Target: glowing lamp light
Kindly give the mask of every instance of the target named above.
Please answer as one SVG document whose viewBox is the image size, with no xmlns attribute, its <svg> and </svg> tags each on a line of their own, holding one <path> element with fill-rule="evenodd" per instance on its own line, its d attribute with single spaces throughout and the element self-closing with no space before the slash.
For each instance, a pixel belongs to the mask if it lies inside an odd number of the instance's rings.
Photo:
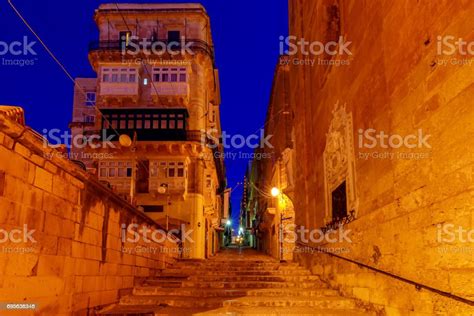
<svg viewBox="0 0 474 316">
<path fill-rule="evenodd" d="M 229 220 L 227 220 L 226 224 L 227 226 L 231 226 L 231 221 Z"/>
<path fill-rule="evenodd" d="M 120 145 L 124 147 L 130 147 L 132 145 L 132 141 L 130 137 L 128 135 L 124 134 L 122 134 L 121 136 L 120 134 L 119 141 Z"/>
<path fill-rule="evenodd" d="M 280 191 L 277 187 L 273 187 L 271 190 L 271 195 L 274 197 L 276 197 L 280 195 Z"/>
<path fill-rule="evenodd" d="M 167 184 L 164 183 L 162 184 L 158 187 L 158 193 L 163 194 L 165 194 L 167 190 L 167 186 L 168 188 Z"/>
</svg>

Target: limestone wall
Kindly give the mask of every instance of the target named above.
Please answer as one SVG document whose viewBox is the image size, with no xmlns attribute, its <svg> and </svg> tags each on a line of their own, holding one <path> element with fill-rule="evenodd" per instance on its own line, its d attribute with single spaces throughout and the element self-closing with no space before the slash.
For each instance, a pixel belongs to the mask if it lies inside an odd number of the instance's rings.
<svg viewBox="0 0 474 316">
<path fill-rule="evenodd" d="M 392 273 L 474 301 L 472 277 L 474 270 L 474 244 L 464 236 L 444 233 L 440 228 L 451 225 L 450 233 L 459 228 L 472 233 L 474 208 L 474 155 L 474 109 L 472 101 L 474 95 L 472 55 L 464 55 L 457 51 L 452 55 L 438 52 L 439 37 L 451 36 L 472 42 L 472 25 L 468 22 L 474 11 L 474 3 L 462 1 L 438 2 L 401 0 L 393 2 L 373 1 L 330 1 L 290 0 L 290 34 L 308 41 L 328 41 L 343 36 L 350 44 L 351 55 L 329 55 L 307 56 L 300 53 L 290 57 L 290 103 L 294 110 L 297 165 L 295 199 L 296 223 L 310 229 L 326 226 L 328 213 L 324 156 L 335 104 L 346 105 L 346 113 L 352 115 L 352 127 L 340 148 L 345 150 L 350 142 L 354 143 L 353 151 L 344 151 L 354 166 L 356 220 L 346 226 L 351 232 L 352 243 L 318 245 L 347 251 L 341 255 Z M 384 311 L 389 315 L 472 314 L 472 307 L 414 287 L 334 258 L 321 254 L 308 254 L 303 251 L 299 260 L 346 293 L 386 307 Z M 429 136 L 430 148 L 384 148 L 379 144 L 371 149 L 360 147 L 359 130 L 366 131 L 370 129 L 404 137 L 419 132 Z M 427 156 L 407 158 L 396 157 L 401 153 L 421 153 Z M 318 65 L 319 59 L 340 62 L 339 66 Z M 314 60 L 315 64 L 300 65 L 302 60 Z M 333 149 L 338 150 L 339 143 L 334 143 Z"/>
<path fill-rule="evenodd" d="M 148 242 L 129 231 L 126 240 L 122 239 L 122 225 L 137 224 L 139 229 L 145 226 L 155 233 L 159 228 L 145 215 L 137 211 L 74 164 L 62 158 L 60 153 L 44 147 L 41 140 L 35 134 L 0 116 L 0 302 L 20 302 L 37 304 L 36 315 L 92 315 L 95 307 L 116 301 L 119 293 L 131 289 L 135 282 L 152 275 L 174 261 L 177 254 L 177 246 L 172 238 L 166 239 L 159 235 L 154 240 L 148 232 Z M 31 231 L 30 238 L 23 239 L 17 229 Z M 20 312 L 25 316 L 29 312 Z M 9 233 L 13 238 L 6 238 Z"/>
</svg>

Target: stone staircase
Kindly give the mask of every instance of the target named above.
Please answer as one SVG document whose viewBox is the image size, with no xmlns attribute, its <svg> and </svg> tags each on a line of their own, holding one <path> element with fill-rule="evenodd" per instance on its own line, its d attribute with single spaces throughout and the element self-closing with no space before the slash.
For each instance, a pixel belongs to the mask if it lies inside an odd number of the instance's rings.
<svg viewBox="0 0 474 316">
<path fill-rule="evenodd" d="M 266 256 L 250 252 L 241 253 L 229 250 L 209 260 L 183 259 L 156 277 L 148 279 L 140 286 L 135 287 L 132 294 L 122 297 L 119 302 L 100 311 L 99 315 L 290 315 L 372 315 L 356 305 L 356 301 L 342 297 L 334 290 L 330 289 L 307 270 L 294 263 L 280 263 Z"/>
</svg>

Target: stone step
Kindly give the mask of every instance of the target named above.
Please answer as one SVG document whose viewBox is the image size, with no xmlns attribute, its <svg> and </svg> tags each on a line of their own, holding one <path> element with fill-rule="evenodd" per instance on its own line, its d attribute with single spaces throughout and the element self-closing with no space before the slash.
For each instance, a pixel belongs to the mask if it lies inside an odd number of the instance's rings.
<svg viewBox="0 0 474 316">
<path fill-rule="evenodd" d="M 215 258 L 207 259 L 197 259 L 189 258 L 177 259 L 177 262 L 184 263 L 228 263 L 232 262 L 239 263 L 249 263 L 247 262 L 262 263 L 271 262 L 276 263 L 280 263 L 279 261 L 273 258 L 269 257 L 259 257 L 261 258 L 256 258 L 252 259 L 248 258 L 236 259 L 238 258 L 232 258 L 232 260 L 226 259 L 219 259 Z M 282 262 L 282 264 L 292 264 L 295 262 Z"/>
<path fill-rule="evenodd" d="M 255 288 L 253 289 L 272 288 L 294 288 L 297 290 L 303 288 L 312 288 L 316 287 L 321 288 L 326 288 L 327 286 L 321 282 L 317 281 L 309 282 L 271 282 L 255 281 L 219 282 L 197 282 L 187 281 L 182 283 L 182 287 L 210 288 L 244 288 L 248 289 Z M 148 285 L 158 285 L 151 282 L 147 282 Z"/>
<path fill-rule="evenodd" d="M 317 309 L 313 307 L 274 307 L 276 308 L 268 307 L 223 307 L 223 308 L 211 310 L 212 311 L 195 312 L 191 315 L 200 316 L 217 315 L 221 316 L 230 315 L 234 316 L 238 315 L 271 316 L 345 316 L 374 316 L 377 314 L 359 309 L 341 309 L 337 310 L 329 309 Z M 177 315 L 182 316 L 186 314 L 164 314 L 160 313 L 154 315 Z M 164 309 L 163 312 L 171 312 L 171 309 Z"/>
<path fill-rule="evenodd" d="M 143 285 L 150 286 L 156 286 L 164 288 L 179 288 L 181 287 L 186 288 L 193 287 L 201 289 L 202 288 L 241 288 L 250 289 L 255 288 L 255 289 L 278 288 L 289 288 L 302 289 L 315 287 L 322 288 L 328 287 L 322 283 L 317 281 L 309 282 L 273 282 L 251 281 L 225 282 L 195 282 L 191 281 L 179 282 L 166 282 L 162 281 L 146 280 Z"/>
<path fill-rule="evenodd" d="M 250 262 L 234 263 L 234 264 L 226 262 L 220 263 L 215 262 L 213 263 L 208 262 L 198 263 L 188 263 L 176 262 L 172 264 L 172 266 L 187 267 L 185 266 L 194 267 L 198 266 L 217 267 L 221 266 L 225 267 L 229 267 L 250 266 L 260 266 L 264 267 L 269 266 L 274 267 L 278 266 L 279 267 L 300 267 L 299 265 L 295 263 L 281 264 L 277 262 L 255 263 Z"/>
<path fill-rule="evenodd" d="M 187 316 L 191 315 L 198 316 L 225 316 L 231 315 L 276 316 L 338 316 L 375 316 L 376 314 L 371 312 L 367 312 L 359 309 L 341 309 L 337 310 L 327 309 L 317 309 L 313 307 L 224 307 L 210 310 L 205 308 L 185 308 L 130 305 L 125 306 L 115 304 L 99 312 L 99 315 L 117 315 L 150 316 Z"/>
<path fill-rule="evenodd" d="M 318 276 L 310 275 L 299 276 L 287 275 L 274 276 L 262 275 L 243 275 L 225 276 L 203 275 L 195 275 L 188 278 L 189 281 L 212 282 L 216 281 L 219 282 L 251 281 L 274 282 L 299 281 L 303 282 L 312 281 L 318 281 L 320 280 Z"/>
<path fill-rule="evenodd" d="M 304 268 L 296 264 L 282 264 L 274 263 L 256 264 L 252 264 L 248 263 L 244 264 L 210 264 L 206 263 L 198 264 L 187 264 L 175 263 L 171 265 L 168 267 L 187 268 L 185 267 L 192 268 L 200 267 L 213 268 L 224 268 L 228 269 L 233 268 L 247 267 L 270 268 L 274 269 L 277 268 Z"/>
<path fill-rule="evenodd" d="M 300 275 L 312 275 L 308 270 L 275 270 L 265 271 L 253 270 L 231 271 L 219 271 L 197 270 L 177 270 L 165 271 L 159 274 L 160 278 L 162 276 L 170 277 L 172 276 L 181 277 L 185 277 L 195 275 L 210 275 L 217 276 L 240 275 Z"/>
<path fill-rule="evenodd" d="M 337 296 L 313 297 L 274 297 L 261 296 L 257 297 L 243 297 L 224 301 L 224 307 L 297 307 L 309 307 L 331 309 L 352 309 L 356 308 L 356 304 L 354 300 Z"/>
<path fill-rule="evenodd" d="M 261 271 L 271 271 L 282 270 L 286 271 L 303 270 L 307 269 L 297 266 L 282 266 L 284 267 L 278 266 L 241 266 L 221 267 L 217 266 L 213 267 L 201 266 L 186 266 L 180 267 L 174 266 L 170 266 L 167 270 L 173 271 L 180 270 L 189 271 L 189 270 L 212 271 L 240 271 L 244 270 L 244 271 L 248 270 Z"/>
<path fill-rule="evenodd" d="M 228 253 L 216 258 L 227 258 L 227 260 L 208 259 L 210 260 L 192 259 L 180 260 L 171 267 L 162 271 L 155 277 L 146 279 L 143 285 L 135 287 L 131 295 L 123 296 L 120 302 L 100 311 L 99 315 L 171 315 L 175 316 L 194 315 L 299 315 L 342 315 L 356 316 L 363 315 L 374 315 L 357 308 L 355 300 L 339 296 L 336 290 L 331 289 L 308 271 L 294 263 L 281 263 L 269 258 L 251 253 L 250 258 L 238 253 Z"/>
<path fill-rule="evenodd" d="M 157 286 L 163 288 L 179 288 L 183 286 L 183 282 L 182 281 L 164 280 L 154 279 L 156 280 L 147 280 L 143 283 L 145 284 Z"/>
<path fill-rule="evenodd" d="M 134 287 L 133 294 L 136 295 L 153 295 L 158 296 L 163 295 L 182 296 L 205 297 L 214 297 L 257 296 L 297 296 L 308 297 L 331 296 L 335 296 L 338 294 L 336 290 L 316 288 L 300 289 L 296 291 L 292 288 L 272 289 L 273 288 L 256 290 L 252 289 L 217 289 L 213 288 L 207 289 L 185 288 L 168 289 L 150 286 Z"/>
<path fill-rule="evenodd" d="M 219 267 L 225 267 L 248 266 L 271 266 L 292 267 L 299 267 L 298 263 L 281 263 L 273 261 L 260 262 L 244 261 L 239 262 L 239 261 L 230 262 L 224 261 L 219 262 L 213 261 L 206 261 L 202 262 L 177 262 L 172 265 L 181 267 L 186 266 L 196 266 Z"/>
<path fill-rule="evenodd" d="M 120 305 L 168 306 L 172 307 L 191 308 L 208 308 L 231 307 L 248 307 L 252 306 L 259 307 L 308 307 L 332 309 L 348 309 L 355 308 L 355 302 L 350 299 L 335 296 L 315 297 L 280 297 L 266 296 L 230 298 L 217 298 L 187 297 L 167 295 L 161 296 L 139 296 L 131 295 L 122 297 L 120 301 Z"/>
</svg>

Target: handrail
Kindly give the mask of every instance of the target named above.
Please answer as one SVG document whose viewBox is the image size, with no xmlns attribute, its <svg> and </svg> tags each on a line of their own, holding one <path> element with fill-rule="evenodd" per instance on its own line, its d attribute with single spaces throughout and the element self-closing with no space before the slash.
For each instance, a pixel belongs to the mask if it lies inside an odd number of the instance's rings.
<svg viewBox="0 0 474 316">
<path fill-rule="evenodd" d="M 449 298 L 463 303 L 474 307 L 474 301 L 468 299 L 442 290 L 437 289 L 427 285 L 419 283 L 401 276 L 396 275 L 387 271 L 382 270 L 366 264 L 332 253 L 331 252 L 321 251 L 321 249 L 316 248 L 302 242 L 295 242 L 298 244 L 305 247 L 312 249 L 318 249 L 320 252 L 339 259 L 355 264 L 359 266 L 382 274 L 398 280 L 415 286 L 417 290 L 424 289 L 429 291 Z"/>
</svg>

